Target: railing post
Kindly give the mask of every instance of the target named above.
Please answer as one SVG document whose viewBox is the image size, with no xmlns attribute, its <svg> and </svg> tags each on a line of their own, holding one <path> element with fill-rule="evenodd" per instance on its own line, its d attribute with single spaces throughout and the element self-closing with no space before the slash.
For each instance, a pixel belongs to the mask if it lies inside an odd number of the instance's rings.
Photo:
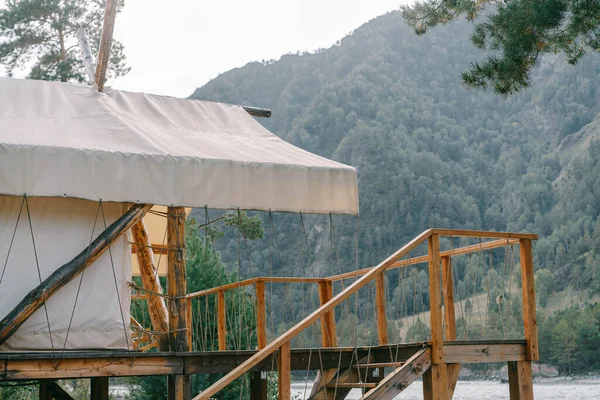
<svg viewBox="0 0 600 400">
<path fill-rule="evenodd" d="M 258 280 L 255 285 L 255 289 L 257 301 L 257 335 L 258 349 L 262 349 L 267 345 L 266 326 L 266 314 L 265 291 L 265 284 L 263 280 Z M 251 400 L 266 400 L 268 395 L 268 389 L 266 375 L 263 377 L 263 373 L 259 371 L 250 373 L 250 392 Z"/>
<path fill-rule="evenodd" d="M 226 311 L 225 296 L 223 290 L 219 290 L 217 293 L 217 319 L 218 341 L 218 345 L 219 351 L 227 350 L 226 333 Z"/>
<path fill-rule="evenodd" d="M 189 352 L 188 336 L 185 331 L 188 326 L 187 320 L 186 293 L 185 236 L 185 227 L 186 213 L 184 207 L 168 207 L 167 226 L 168 265 L 167 286 L 167 292 L 170 298 L 169 303 L 169 323 L 171 352 Z M 168 380 L 168 400 L 183 400 L 191 398 L 191 381 L 189 375 L 169 375 Z"/>
<path fill-rule="evenodd" d="M 439 235 L 433 234 L 428 239 L 428 264 L 430 296 L 430 320 L 431 332 L 432 364 L 430 369 L 424 376 L 423 382 L 424 388 L 424 396 L 425 400 L 433 399 L 438 400 L 448 400 L 448 376 L 447 367 L 444 362 L 443 345 L 443 334 L 442 311 L 440 279 Z"/>
<path fill-rule="evenodd" d="M 455 311 L 453 281 L 452 260 L 450 256 L 444 256 L 442 259 L 442 286 L 444 305 L 445 336 L 446 340 L 452 341 L 457 339 Z M 459 364 L 447 364 L 448 376 L 448 398 L 451 399 L 455 390 L 461 365 Z"/>
<path fill-rule="evenodd" d="M 290 350 L 290 342 L 288 341 L 281 346 L 279 350 L 278 359 L 278 400 L 291 400 L 291 373 Z"/>
<path fill-rule="evenodd" d="M 386 309 L 385 284 L 385 271 L 381 271 L 376 277 L 376 306 L 377 312 L 378 334 L 378 341 L 380 345 L 385 345 L 389 343 L 388 336 L 388 331 Z"/>
<path fill-rule="evenodd" d="M 335 317 L 335 312 L 333 309 L 325 314 L 321 319 L 322 335 L 322 347 L 337 347 L 337 337 Z M 333 296 L 333 281 L 323 281 L 318 284 L 320 303 L 321 306 L 328 302 Z"/>
<path fill-rule="evenodd" d="M 537 330 L 534 280 L 534 275 L 532 251 L 532 243 L 530 239 L 520 239 L 519 243 L 520 247 L 520 259 L 522 282 L 523 310 L 524 332 L 526 343 L 526 359 L 529 361 L 535 361 L 539 360 L 538 336 Z"/>
<path fill-rule="evenodd" d="M 193 298 L 189 297 L 188 296 L 186 305 L 187 307 L 187 313 L 186 317 L 188 330 L 187 331 L 187 342 L 188 340 L 189 351 L 193 351 L 193 325 L 192 306 Z"/>
</svg>

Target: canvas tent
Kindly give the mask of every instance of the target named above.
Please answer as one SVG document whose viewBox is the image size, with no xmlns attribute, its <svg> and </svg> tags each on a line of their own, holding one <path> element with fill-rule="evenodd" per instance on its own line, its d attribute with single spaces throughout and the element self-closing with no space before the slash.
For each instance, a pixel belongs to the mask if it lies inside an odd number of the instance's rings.
<svg viewBox="0 0 600 400">
<path fill-rule="evenodd" d="M 100 200 L 104 205 L 104 217 L 109 223 L 120 215 L 126 202 L 172 206 L 248 209 L 313 213 L 358 213 L 357 175 L 355 169 L 302 150 L 282 140 L 267 130 L 239 106 L 109 90 L 101 93 L 82 85 L 0 78 L 0 260 L 6 267 L 0 286 L 0 317 L 4 316 L 23 296 L 63 262 L 81 251 L 101 229 L 92 230 Z M 71 282 L 47 303 L 54 347 L 61 347 L 69 330 L 66 348 L 118 348 L 127 346 L 127 336 L 116 332 L 126 317 L 120 311 L 129 309 L 129 295 L 126 284 L 131 275 L 131 251 L 128 238 L 124 237 L 113 245 L 112 256 L 102 255 L 81 278 Z M 40 308 L 1 349 L 47 349 L 50 338 L 49 330 L 39 321 L 46 321 Z M 31 221 L 17 215 L 25 194 L 28 198 Z M 69 321 L 77 291 L 89 300 L 77 302 L 73 320 Z M 92 295 L 96 288 L 104 292 L 104 298 L 111 297 L 112 304 Z M 37 259 L 32 258 L 32 237 L 38 250 Z M 13 234 L 19 238 L 18 246 L 10 245 Z M 110 269 L 116 267 L 116 286 Z M 114 303 L 118 289 L 121 304 Z"/>
</svg>

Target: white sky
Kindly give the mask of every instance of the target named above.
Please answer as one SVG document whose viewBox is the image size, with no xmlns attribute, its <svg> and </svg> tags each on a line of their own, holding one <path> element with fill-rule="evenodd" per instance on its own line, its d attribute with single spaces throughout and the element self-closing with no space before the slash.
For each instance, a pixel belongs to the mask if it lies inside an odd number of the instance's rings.
<svg viewBox="0 0 600 400">
<path fill-rule="evenodd" d="M 133 69 L 128 75 L 108 84 L 114 88 L 187 97 L 197 87 L 202 85 L 219 74 L 252 61 L 267 59 L 278 59 L 282 54 L 330 46 L 347 34 L 372 18 L 398 8 L 403 0 L 175 0 L 126 0 L 126 6 L 118 16 L 115 29 L 115 38 L 124 43 L 129 66 Z M 5 1 L 0 0 L 0 8 Z"/>
</svg>

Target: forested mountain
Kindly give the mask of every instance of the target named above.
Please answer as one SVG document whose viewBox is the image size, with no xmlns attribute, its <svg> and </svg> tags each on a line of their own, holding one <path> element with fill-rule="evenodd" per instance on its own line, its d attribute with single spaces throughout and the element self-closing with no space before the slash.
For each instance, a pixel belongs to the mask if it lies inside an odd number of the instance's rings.
<svg viewBox="0 0 600 400">
<path fill-rule="evenodd" d="M 536 232 L 541 236 L 535 247 L 535 266 L 540 279 L 540 298 L 568 288 L 593 294 L 600 293 L 600 146 L 600 92 L 598 85 L 600 58 L 594 54 L 587 55 L 574 67 L 559 57 L 545 57 L 535 72 L 530 89 L 506 99 L 486 91 L 473 91 L 461 86 L 460 72 L 481 55 L 468 40 L 472 25 L 460 20 L 417 38 L 396 11 L 368 22 L 334 46 L 316 53 L 284 55 L 277 61 L 255 62 L 225 73 L 194 92 L 191 97 L 273 109 L 271 120 L 259 119 L 267 128 L 291 143 L 318 154 L 357 167 L 359 174 L 360 204 L 360 267 L 376 264 L 426 228 L 443 227 Z M 352 269 L 354 220 L 343 218 L 337 227 L 343 269 Z M 328 233 L 325 219 L 312 219 L 311 241 L 317 246 L 326 244 Z M 234 260 L 239 254 L 231 239 L 221 246 L 224 260 Z M 255 247 L 255 260 L 266 259 L 265 247 Z M 267 271 L 264 263 L 256 262 L 256 269 Z M 326 263 L 312 263 L 319 268 Z"/>
</svg>

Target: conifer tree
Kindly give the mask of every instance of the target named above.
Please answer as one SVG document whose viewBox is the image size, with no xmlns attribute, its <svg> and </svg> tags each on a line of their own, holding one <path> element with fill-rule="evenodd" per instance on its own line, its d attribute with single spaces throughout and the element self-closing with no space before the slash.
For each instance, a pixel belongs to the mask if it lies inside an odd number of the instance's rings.
<svg viewBox="0 0 600 400">
<path fill-rule="evenodd" d="M 584 55 L 587 50 L 600 51 L 600 0 L 512 0 L 508 1 L 488 0 L 423 0 L 402 8 L 404 18 L 415 30 L 417 34 L 423 34 L 430 28 L 450 21 L 461 15 L 473 22 L 485 9 L 494 9 L 480 18 L 475 25 L 471 40 L 475 46 L 487 52 L 487 57 L 482 61 L 473 62 L 470 68 L 462 74 L 463 82 L 470 87 L 483 87 L 492 86 L 496 93 L 507 95 L 528 87 L 531 70 L 538 62 L 541 55 L 545 53 L 561 53 L 565 55 L 569 63 L 574 64 Z"/>
<path fill-rule="evenodd" d="M 29 70 L 27 78 L 32 79 L 71 82 L 85 82 L 86 77 L 77 42 L 76 33 L 79 28 L 86 28 L 93 54 L 97 54 L 102 29 L 105 4 L 105 0 L 6 0 L 4 9 L 0 9 L 0 64 L 4 64 L 9 76 L 12 76 L 15 70 L 25 69 Z M 114 77 L 126 74 L 129 70 L 125 63 L 124 46 L 115 39 L 112 44 L 108 77 Z M 119 12 L 125 3 L 121 0 L 119 6 Z"/>
</svg>

